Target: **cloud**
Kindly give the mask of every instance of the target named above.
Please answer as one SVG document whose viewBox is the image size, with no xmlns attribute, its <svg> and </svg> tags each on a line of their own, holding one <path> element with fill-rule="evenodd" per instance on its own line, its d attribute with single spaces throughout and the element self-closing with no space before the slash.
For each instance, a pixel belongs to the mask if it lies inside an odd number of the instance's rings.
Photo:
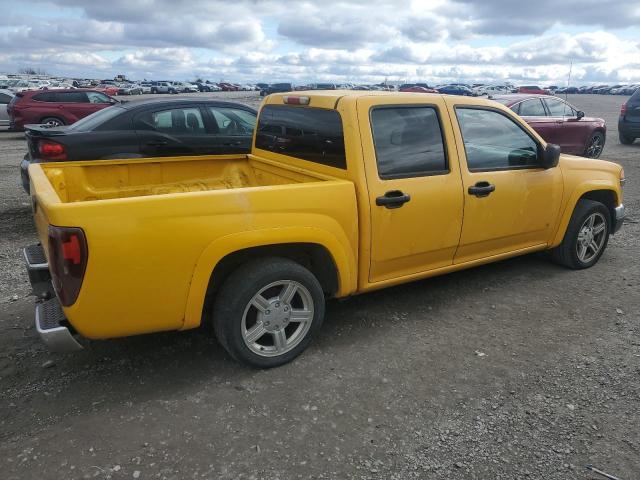
<svg viewBox="0 0 640 480">
<path fill-rule="evenodd" d="M 565 77 L 571 61 L 574 65 L 574 76 L 581 81 L 640 81 L 638 69 L 640 26 L 640 0 L 614 0 L 605 4 L 600 0 L 566 0 L 558 2 L 547 0 L 525 3 L 508 0 L 372 0 L 366 2 L 355 0 L 283 2 L 279 0 L 189 0 L 188 6 L 174 0 L 111 0 L 107 2 L 88 2 L 84 0 L 27 0 L 39 14 L 9 12 L 0 19 L 0 71 L 11 72 L 28 65 L 58 74 L 91 77 L 124 73 L 131 77 L 191 79 L 196 76 L 239 81 L 341 81 L 420 80 L 431 82 L 512 80 L 556 82 Z"/>
</svg>

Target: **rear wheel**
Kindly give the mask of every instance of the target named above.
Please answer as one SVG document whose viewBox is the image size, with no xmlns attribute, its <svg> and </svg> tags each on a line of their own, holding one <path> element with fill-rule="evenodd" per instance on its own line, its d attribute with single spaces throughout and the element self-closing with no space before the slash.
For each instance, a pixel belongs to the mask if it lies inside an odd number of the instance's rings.
<svg viewBox="0 0 640 480">
<path fill-rule="evenodd" d="M 324 295 L 320 283 L 311 272 L 297 263 L 284 258 L 272 257 L 249 262 L 236 270 L 225 282 L 215 300 L 213 311 L 213 326 L 218 340 L 233 358 L 247 365 L 258 368 L 270 368 L 284 364 L 292 360 L 305 350 L 322 324 L 325 304 Z"/>
<path fill-rule="evenodd" d="M 61 119 L 57 117 L 46 117 L 41 120 L 41 124 L 44 124 L 48 126 L 55 127 L 65 125 L 65 122 Z"/>
<path fill-rule="evenodd" d="M 582 269 L 591 267 L 598 261 L 606 248 L 611 228 L 611 219 L 609 211 L 605 205 L 596 201 L 582 199 L 577 204 L 566 231 L 562 243 L 551 251 L 552 259 L 560 264 L 572 269 Z"/>
<path fill-rule="evenodd" d="M 601 132 L 594 132 L 589 140 L 585 153 L 585 156 L 591 158 L 598 158 L 601 154 L 604 148 L 605 142 L 605 135 Z"/>
<path fill-rule="evenodd" d="M 625 145 L 629 145 L 633 143 L 635 140 L 635 138 L 631 136 L 628 136 L 620 132 L 619 134 L 619 138 L 620 142 L 621 143 Z"/>
</svg>

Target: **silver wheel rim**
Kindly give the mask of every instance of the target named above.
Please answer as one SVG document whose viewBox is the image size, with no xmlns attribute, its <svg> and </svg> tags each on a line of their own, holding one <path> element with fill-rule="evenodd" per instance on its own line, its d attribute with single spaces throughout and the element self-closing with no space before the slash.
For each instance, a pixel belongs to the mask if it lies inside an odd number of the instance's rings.
<svg viewBox="0 0 640 480">
<path fill-rule="evenodd" d="M 607 226 L 605 217 L 600 213 L 593 213 L 587 217 L 579 230 L 576 246 L 577 255 L 579 260 L 584 263 L 590 262 L 599 254 L 603 247 L 607 233 Z"/>
<path fill-rule="evenodd" d="M 44 123 L 45 125 L 52 126 L 61 126 L 62 124 L 59 120 L 53 119 L 48 119 L 48 121 Z"/>
<path fill-rule="evenodd" d="M 599 135 L 595 135 L 592 139 L 590 144 L 587 150 L 587 155 L 592 158 L 598 157 L 601 153 L 603 148 L 603 143 L 602 139 Z"/>
<path fill-rule="evenodd" d="M 253 353 L 265 357 L 273 357 L 282 355 L 294 349 L 306 336 L 311 326 L 314 316 L 314 306 L 312 297 L 308 289 L 300 283 L 290 280 L 281 280 L 269 284 L 254 295 L 244 310 L 241 327 L 243 339 L 246 345 Z"/>
</svg>

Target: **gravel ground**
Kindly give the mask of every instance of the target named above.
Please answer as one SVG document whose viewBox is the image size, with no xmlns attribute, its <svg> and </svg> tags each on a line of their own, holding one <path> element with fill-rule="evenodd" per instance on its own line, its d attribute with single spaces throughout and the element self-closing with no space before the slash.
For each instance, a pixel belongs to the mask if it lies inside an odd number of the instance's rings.
<svg viewBox="0 0 640 480">
<path fill-rule="evenodd" d="M 329 304 L 324 329 L 307 352 L 291 364 L 269 371 L 250 371 L 233 363 L 205 330 L 96 342 L 80 353 L 64 355 L 49 353 L 39 342 L 33 326 L 33 305 L 18 248 L 35 240 L 27 197 L 19 190 L 17 165 L 26 147 L 20 134 L 0 133 L 0 470 L 3 479 L 142 478 L 303 479 L 598 479 L 584 468 L 589 463 L 624 480 L 640 477 L 640 248 L 638 223 L 640 207 L 640 141 L 630 147 L 618 144 L 616 118 L 624 97 L 571 95 L 568 100 L 591 115 L 605 117 L 610 130 L 603 157 L 623 164 L 628 180 L 625 192 L 629 218 L 596 267 L 580 272 L 567 271 L 546 261 L 541 255 L 532 255 Z M 260 101 L 253 94 L 235 93 L 226 96 L 256 106 Z"/>
</svg>

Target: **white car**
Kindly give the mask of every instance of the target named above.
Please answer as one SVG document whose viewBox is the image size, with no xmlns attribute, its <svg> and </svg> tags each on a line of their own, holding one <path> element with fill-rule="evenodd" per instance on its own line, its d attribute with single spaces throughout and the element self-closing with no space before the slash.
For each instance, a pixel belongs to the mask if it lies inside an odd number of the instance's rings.
<svg viewBox="0 0 640 480">
<path fill-rule="evenodd" d="M 152 93 L 151 86 L 152 88 L 152 83 L 150 82 L 142 82 L 140 83 L 140 87 L 141 89 L 143 94 L 148 94 Z"/>
<path fill-rule="evenodd" d="M 7 110 L 8 103 L 11 101 L 14 96 L 13 92 L 8 90 L 4 90 L 0 89 L 0 126 L 9 126 L 10 120 Z"/>
<path fill-rule="evenodd" d="M 509 87 L 501 85 L 487 85 L 478 87 L 473 91 L 479 96 L 484 96 L 497 95 L 511 93 L 511 89 Z"/>
</svg>

